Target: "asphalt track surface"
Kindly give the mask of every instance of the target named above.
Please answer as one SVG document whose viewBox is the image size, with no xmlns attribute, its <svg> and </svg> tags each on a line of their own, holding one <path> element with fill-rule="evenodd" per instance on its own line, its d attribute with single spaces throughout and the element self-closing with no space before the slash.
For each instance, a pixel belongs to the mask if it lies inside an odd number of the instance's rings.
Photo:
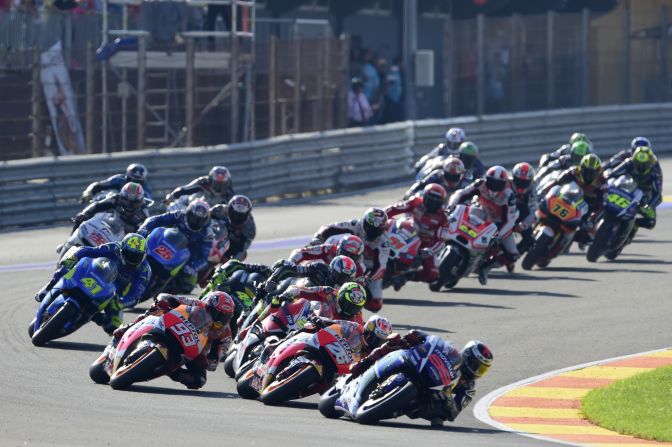
<svg viewBox="0 0 672 447">
<path fill-rule="evenodd" d="M 201 391 L 190 391 L 166 378 L 135 386 L 124 393 L 90 381 L 87 369 L 109 340 L 96 324 L 89 324 L 76 333 L 43 349 L 33 347 L 26 333 L 37 306 L 32 297 L 52 273 L 44 264 L 55 259 L 54 247 L 69 235 L 66 226 L 44 229 L 0 234 L 0 281 L 5 319 L 0 330 L 0 445 L 184 445 L 194 443 L 209 445 L 419 445 L 520 446 L 552 444 L 496 430 L 475 419 L 470 409 L 440 430 L 431 429 L 427 422 L 402 418 L 371 427 L 340 420 L 327 420 L 318 413 L 316 397 L 278 407 L 266 407 L 259 402 L 242 400 L 236 394 L 235 383 L 218 368 Z M 452 339 L 461 344 L 475 337 L 486 341 L 494 351 L 495 365 L 479 386 L 477 399 L 497 388 L 525 378 L 572 365 L 669 346 L 672 287 L 672 212 L 668 208 L 660 209 L 658 227 L 652 232 L 642 231 L 617 261 L 589 264 L 576 248 L 542 271 L 506 273 L 494 272 L 488 285 L 483 288 L 474 277 L 463 280 L 455 290 L 432 294 L 424 284 L 409 284 L 399 292 L 387 291 L 383 314 L 389 317 L 397 329 L 421 328 Z M 255 210 L 260 240 L 284 239 L 313 233 L 322 223 L 359 216 L 368 206 L 389 204 L 402 195 L 401 187 L 319 200 L 307 204 L 261 207 Z M 277 241 L 253 252 L 250 261 L 270 263 L 290 252 Z M 664 172 L 672 172 L 672 160 L 664 162 Z M 672 182 L 666 182 L 665 193 L 672 193 Z M 125 319 L 136 317 L 132 311 Z"/>
</svg>

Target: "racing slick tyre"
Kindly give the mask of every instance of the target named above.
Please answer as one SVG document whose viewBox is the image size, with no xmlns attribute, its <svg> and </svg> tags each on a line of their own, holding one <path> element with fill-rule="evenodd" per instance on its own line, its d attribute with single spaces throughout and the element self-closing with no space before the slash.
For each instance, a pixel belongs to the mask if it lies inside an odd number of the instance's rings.
<svg viewBox="0 0 672 447">
<path fill-rule="evenodd" d="M 104 365 L 105 361 L 107 360 L 105 356 L 101 355 L 95 362 L 90 365 L 89 369 L 89 373 L 90 377 L 95 383 L 102 384 L 106 384 L 110 381 L 110 377 L 105 370 Z"/>
<path fill-rule="evenodd" d="M 237 352 L 235 350 L 231 352 L 227 356 L 223 362 L 223 368 L 225 372 L 229 377 L 234 378 L 236 374 L 236 372 L 233 365 Z"/>
<path fill-rule="evenodd" d="M 590 262 L 596 262 L 600 256 L 604 253 L 607 248 L 607 245 L 609 241 L 609 237 L 613 229 L 613 220 L 605 218 L 600 223 L 598 227 L 593 241 L 586 252 L 586 259 Z"/>
<path fill-rule="evenodd" d="M 121 390 L 129 388 L 133 383 L 147 380 L 155 375 L 154 371 L 165 363 L 165 357 L 155 348 L 152 349 L 136 355 L 132 353 L 124 360 L 122 364 L 114 373 L 110 379 L 110 386 L 116 390 Z"/>
<path fill-rule="evenodd" d="M 34 334 L 34 329 L 35 319 L 33 319 L 29 325 L 28 328 L 28 334 L 31 339 Z"/>
<path fill-rule="evenodd" d="M 253 371 L 248 371 L 240 377 L 237 381 L 236 385 L 237 391 L 240 397 L 244 399 L 255 399 L 259 397 L 259 393 L 251 386 L 251 382 L 254 377 Z"/>
<path fill-rule="evenodd" d="M 332 387 L 323 394 L 320 399 L 318 404 L 318 408 L 321 414 L 326 417 L 332 419 L 340 418 L 341 414 L 335 408 L 336 401 L 340 396 L 340 392 L 336 387 Z"/>
<path fill-rule="evenodd" d="M 37 347 L 44 346 L 49 341 L 59 337 L 66 323 L 70 321 L 76 314 L 77 310 L 73 304 L 66 302 L 59 310 L 44 323 L 40 327 L 31 337 L 33 345 Z"/>
<path fill-rule="evenodd" d="M 455 272 L 460 269 L 460 265 L 463 260 L 462 254 L 457 250 L 451 250 L 441 261 L 439 265 L 439 278 L 436 283 L 443 287 L 450 288 L 454 287 L 460 278 L 455 276 Z"/>
<path fill-rule="evenodd" d="M 298 366 L 298 368 L 285 377 L 282 370 L 277 376 L 275 380 L 268 385 L 260 395 L 260 400 L 266 405 L 276 405 L 281 403 L 298 397 L 301 392 L 320 380 L 321 376 L 312 363 L 306 363 Z"/>
<path fill-rule="evenodd" d="M 551 237 L 545 234 L 541 234 L 535 241 L 535 242 L 525 256 L 522 262 L 522 268 L 525 270 L 531 270 L 536 264 L 541 263 L 546 260 L 546 259 L 549 254 L 549 246 L 551 242 Z"/>
<path fill-rule="evenodd" d="M 374 398 L 370 398 L 361 405 L 356 412 L 355 419 L 359 424 L 374 424 L 380 420 L 391 417 L 395 412 L 406 408 L 410 402 L 418 396 L 418 390 L 413 382 L 408 382 L 401 386 L 393 389 L 381 396 Z"/>
</svg>

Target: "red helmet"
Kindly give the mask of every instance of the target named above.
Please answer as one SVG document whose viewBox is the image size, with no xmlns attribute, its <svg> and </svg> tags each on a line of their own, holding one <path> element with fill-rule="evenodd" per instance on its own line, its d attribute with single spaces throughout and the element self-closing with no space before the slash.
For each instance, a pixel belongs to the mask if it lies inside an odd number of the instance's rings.
<svg viewBox="0 0 672 447">
<path fill-rule="evenodd" d="M 424 188 L 422 196 L 423 202 L 425 209 L 428 213 L 433 214 L 437 213 L 444 205 L 446 201 L 447 196 L 447 192 L 441 185 L 433 183 L 434 184 L 429 184 Z"/>
<path fill-rule="evenodd" d="M 337 249 L 337 254 L 339 255 L 346 256 L 354 260 L 359 260 L 364 252 L 364 243 L 358 236 L 354 235 L 347 235 L 342 239 L 338 242 Z"/>
<path fill-rule="evenodd" d="M 333 282 L 340 284 L 345 282 L 354 278 L 357 270 L 357 267 L 355 263 L 351 258 L 344 256 L 337 256 L 332 259 L 329 265 L 331 272 Z"/>
<path fill-rule="evenodd" d="M 487 170 L 485 178 L 486 182 L 486 187 L 490 192 L 494 193 L 498 193 L 504 191 L 509 181 L 509 176 L 507 171 L 504 167 L 496 165 L 497 166 L 493 166 Z"/>
<path fill-rule="evenodd" d="M 516 193 L 520 194 L 524 193 L 529 190 L 532 185 L 533 180 L 535 173 L 534 169 L 528 162 L 522 162 L 515 165 L 512 171 L 513 181 L 514 188 Z"/>
<path fill-rule="evenodd" d="M 231 180 L 231 176 L 230 172 L 226 167 L 222 166 L 214 166 L 210 171 L 208 176 L 214 190 L 219 193 L 223 192 L 227 190 Z"/>
<path fill-rule="evenodd" d="M 202 300 L 206 305 L 206 309 L 212 317 L 213 321 L 218 322 L 224 325 L 230 321 L 235 309 L 235 305 L 234 301 L 230 295 L 221 291 L 215 291 L 209 293 L 202 298 Z"/>
<path fill-rule="evenodd" d="M 459 184 L 462 180 L 464 176 L 465 170 L 464 163 L 458 158 L 454 156 L 450 156 L 444 160 L 442 168 L 444 174 L 444 178 L 449 187 L 453 187 Z"/>
</svg>

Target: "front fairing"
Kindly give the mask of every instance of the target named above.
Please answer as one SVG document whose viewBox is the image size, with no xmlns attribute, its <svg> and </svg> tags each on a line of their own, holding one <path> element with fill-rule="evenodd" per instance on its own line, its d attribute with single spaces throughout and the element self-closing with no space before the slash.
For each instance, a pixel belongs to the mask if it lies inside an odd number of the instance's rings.
<svg viewBox="0 0 672 447">
<path fill-rule="evenodd" d="M 169 272 L 170 276 L 175 276 L 191 256 L 187 239 L 178 230 L 174 229 L 160 227 L 154 229 L 149 236 L 147 242 L 147 248 L 148 254 L 164 271 Z"/>
</svg>

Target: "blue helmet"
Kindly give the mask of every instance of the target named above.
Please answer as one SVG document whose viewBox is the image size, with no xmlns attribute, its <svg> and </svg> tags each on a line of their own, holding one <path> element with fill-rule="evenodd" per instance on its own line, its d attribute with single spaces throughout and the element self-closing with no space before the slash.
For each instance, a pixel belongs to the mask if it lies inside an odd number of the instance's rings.
<svg viewBox="0 0 672 447">
<path fill-rule="evenodd" d="M 651 144 L 648 138 L 644 137 L 635 137 L 631 142 L 631 148 L 634 152 L 638 147 L 651 147 Z"/>
</svg>

